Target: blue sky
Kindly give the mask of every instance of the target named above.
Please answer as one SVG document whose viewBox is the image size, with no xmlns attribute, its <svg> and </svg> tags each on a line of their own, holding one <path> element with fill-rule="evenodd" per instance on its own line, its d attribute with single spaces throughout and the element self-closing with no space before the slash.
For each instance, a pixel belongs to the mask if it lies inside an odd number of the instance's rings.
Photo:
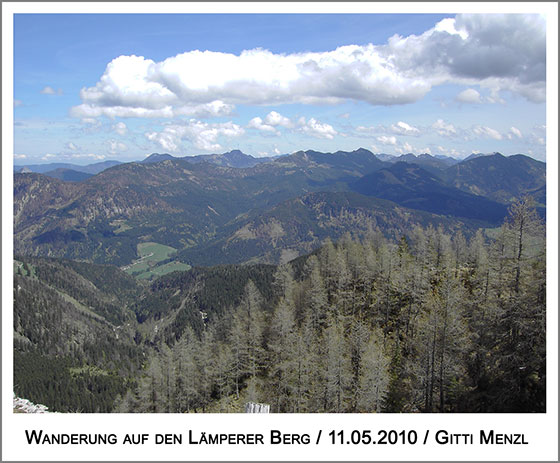
<svg viewBox="0 0 560 463">
<path fill-rule="evenodd" d="M 426 153 L 463 158 L 474 152 L 524 153 L 545 161 L 545 20 L 539 15 L 325 14 L 15 14 L 14 19 L 14 162 L 19 165 L 48 162 L 67 162 L 83 164 L 110 159 L 139 160 L 154 152 L 167 152 L 177 156 L 240 150 L 255 156 L 275 155 L 308 148 L 328 152 L 365 148 L 379 154 Z"/>
</svg>

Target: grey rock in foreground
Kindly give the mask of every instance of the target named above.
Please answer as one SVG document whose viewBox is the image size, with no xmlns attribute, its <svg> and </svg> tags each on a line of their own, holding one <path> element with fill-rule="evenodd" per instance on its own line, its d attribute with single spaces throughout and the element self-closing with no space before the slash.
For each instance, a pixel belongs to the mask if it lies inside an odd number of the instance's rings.
<svg viewBox="0 0 560 463">
<path fill-rule="evenodd" d="M 14 393 L 13 402 L 13 408 L 14 412 L 19 413 L 50 413 L 47 406 L 39 404 L 34 404 L 28 400 L 16 397 Z"/>
</svg>

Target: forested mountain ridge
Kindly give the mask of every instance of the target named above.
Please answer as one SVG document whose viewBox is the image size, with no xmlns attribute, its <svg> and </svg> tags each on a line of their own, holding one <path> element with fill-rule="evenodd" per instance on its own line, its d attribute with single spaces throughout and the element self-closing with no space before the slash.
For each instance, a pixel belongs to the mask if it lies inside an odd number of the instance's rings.
<svg viewBox="0 0 560 463">
<path fill-rule="evenodd" d="M 337 240 L 350 230 L 354 237 L 363 238 L 373 230 L 378 229 L 386 236 L 392 239 L 397 239 L 416 225 L 426 226 L 431 223 L 435 226 L 441 225 L 445 231 L 449 231 L 462 229 L 465 233 L 474 233 L 477 228 L 488 224 L 482 221 L 463 220 L 459 218 L 447 217 L 402 207 L 392 202 L 351 192 L 320 192 L 311 193 L 285 201 L 270 209 L 264 210 L 253 210 L 249 214 L 241 216 L 224 227 L 224 233 L 208 243 L 187 249 L 179 253 L 176 257 L 193 265 L 213 265 L 221 263 L 241 263 L 245 262 L 284 263 L 317 248 L 327 238 Z"/>
<path fill-rule="evenodd" d="M 366 195 L 388 199 L 410 208 L 424 210 L 434 213 L 485 221 L 491 223 L 496 223 L 502 220 L 507 210 L 505 206 L 489 199 L 469 193 L 447 185 L 435 175 L 430 173 L 418 165 L 401 162 L 397 162 L 390 167 L 381 169 L 364 176 L 352 185 L 353 190 Z"/>
<path fill-rule="evenodd" d="M 16 274 L 29 276 L 40 281 L 54 289 L 67 295 L 113 324 L 119 325 L 131 318 L 131 313 L 128 308 L 136 298 L 143 287 L 136 279 L 114 267 L 109 265 L 99 265 L 62 259 L 25 257 L 17 256 L 16 261 L 18 265 Z"/>
<path fill-rule="evenodd" d="M 57 169 L 43 173 L 45 175 L 53 178 L 57 178 L 64 181 L 79 182 L 84 181 L 94 175 L 92 174 L 81 172 L 73 169 L 61 168 L 57 168 Z"/>
<path fill-rule="evenodd" d="M 326 165 L 341 169 L 355 176 L 365 174 L 371 172 L 384 166 L 384 163 L 377 158 L 370 150 L 360 148 L 351 152 L 339 151 L 332 153 L 324 153 L 311 150 L 303 151 L 298 151 L 290 155 L 277 158 L 273 161 L 278 164 L 292 164 L 302 166 L 313 166 Z"/>
<path fill-rule="evenodd" d="M 451 166 L 462 161 L 446 156 L 437 157 L 426 153 L 415 155 L 411 153 L 407 153 L 400 156 L 389 156 L 382 158 L 387 162 L 393 163 L 402 162 L 417 164 L 429 172 L 438 176 L 443 177 L 443 173 Z"/>
<path fill-rule="evenodd" d="M 484 196 L 503 203 L 511 203 L 525 194 L 529 194 L 543 187 L 546 183 L 546 164 L 526 156 L 520 154 L 506 157 L 499 153 L 491 155 L 477 157 L 466 160 L 447 169 L 445 175 L 447 182 L 462 190 L 478 195 Z"/>
<path fill-rule="evenodd" d="M 478 196 L 483 196 L 489 199 L 506 204 L 510 204 L 526 194 L 538 196 L 538 190 L 544 187 L 546 183 L 546 164 L 523 154 L 505 156 L 500 153 L 486 154 L 473 154 L 461 161 L 453 158 L 425 154 L 415 155 L 411 153 L 399 156 L 380 155 L 380 159 L 386 163 L 385 167 L 402 162 L 418 165 L 440 179 L 444 184 Z"/>
<path fill-rule="evenodd" d="M 353 190 L 373 196 L 392 200 L 406 207 L 456 217 L 464 223 L 471 219 L 497 224 L 505 217 L 505 207 L 482 195 L 486 193 L 511 201 L 526 192 L 533 193 L 541 204 L 545 199 L 543 164 L 520 155 L 500 160 L 516 172 L 528 165 L 523 188 L 500 180 L 500 176 L 492 175 L 492 183 L 483 175 L 484 171 L 469 168 L 469 181 L 456 170 L 479 161 L 490 162 L 492 156 L 474 159 L 451 166 L 441 174 L 430 174 L 408 163 L 384 163 L 368 150 L 360 149 L 352 152 L 321 153 L 313 151 L 302 151 L 244 168 L 224 167 L 208 162 L 194 163 L 189 159 L 160 155 L 152 162 L 117 165 L 81 182 L 64 182 L 31 173 L 14 175 L 14 245 L 16 252 L 25 255 L 55 256 L 125 266 L 139 258 L 138 245 L 147 242 L 156 242 L 174 249 L 185 258 L 228 237 L 245 218 L 274 214 L 283 203 L 312 192 L 346 192 Z M 248 256 L 247 260 L 256 257 L 264 261 L 280 262 L 283 255 L 272 246 L 266 246 L 260 256 Z M 306 252 L 309 248 L 305 241 L 291 245 L 293 252 Z M 312 227 L 301 231 L 300 235 L 317 235 Z M 239 262 L 244 260 L 227 258 L 228 251 L 224 250 L 224 262 Z M 446 175 L 457 183 L 457 188 L 443 181 Z M 230 152 L 225 155 L 248 156 L 242 153 Z M 336 239 L 340 233 L 336 232 L 330 237 Z M 471 228 L 481 225 L 473 222 Z"/>
<path fill-rule="evenodd" d="M 297 157 L 303 157 L 316 164 L 326 163 L 347 170 L 353 165 L 363 175 L 398 162 L 403 162 L 419 165 L 431 173 L 436 175 L 449 185 L 477 195 L 484 195 L 498 201 L 510 203 L 524 193 L 528 193 L 544 186 L 545 164 L 522 154 L 504 156 L 499 153 L 487 154 L 474 154 L 462 160 L 445 156 L 425 154 L 415 155 L 411 153 L 395 156 L 375 154 L 368 150 L 361 148 L 351 152 L 338 151 L 334 153 L 322 153 L 310 150 L 274 157 L 254 157 L 237 150 L 219 154 L 176 157 L 169 154 L 152 153 L 140 163 L 155 163 L 167 160 L 181 160 L 193 163 L 206 162 L 221 166 L 239 168 L 253 167 L 259 164 L 274 162 L 278 163 L 297 162 Z M 71 181 L 83 181 L 86 177 L 77 173 L 94 175 L 121 163 L 117 161 L 105 161 L 84 166 L 65 163 L 57 163 L 23 166 L 14 166 L 14 172 L 30 172 L 41 173 L 58 178 L 67 175 Z"/>
<path fill-rule="evenodd" d="M 269 157 L 256 157 L 246 154 L 239 150 L 233 150 L 228 152 L 220 154 L 207 154 L 177 157 L 171 155 L 167 153 L 153 153 L 140 162 L 145 163 L 151 163 L 160 162 L 166 160 L 174 160 L 179 159 L 193 163 L 197 163 L 206 162 L 224 167 L 244 168 L 253 167 L 258 164 L 271 161 L 275 158 Z"/>
<path fill-rule="evenodd" d="M 291 161 L 264 163 L 244 169 L 217 166 L 209 163 L 194 164 L 182 159 L 166 160 L 160 162 L 143 164 L 123 164 L 107 170 L 78 184 L 67 185 L 52 179 L 40 178 L 35 174 L 14 174 L 15 249 L 17 253 L 87 259 L 94 262 L 122 265 L 129 263 L 136 257 L 136 247 L 139 242 L 152 240 L 178 249 L 202 244 L 215 236 L 222 225 L 251 209 L 272 207 L 281 202 L 310 191 L 346 189 L 343 178 L 357 178 L 354 164 L 347 169 L 327 164 L 318 164 L 308 161 L 295 170 Z M 370 153 L 371 163 L 379 162 Z M 121 233 L 123 220 L 127 229 Z M 157 239 L 150 237 L 157 232 Z"/>
<path fill-rule="evenodd" d="M 261 163 L 268 162 L 274 158 L 268 157 L 260 157 L 256 158 L 250 155 L 248 155 L 239 150 L 233 150 L 222 154 L 214 154 L 190 156 L 184 157 L 183 159 L 193 163 L 203 162 L 207 162 L 221 166 L 239 168 L 246 168 L 253 167 Z"/>
</svg>

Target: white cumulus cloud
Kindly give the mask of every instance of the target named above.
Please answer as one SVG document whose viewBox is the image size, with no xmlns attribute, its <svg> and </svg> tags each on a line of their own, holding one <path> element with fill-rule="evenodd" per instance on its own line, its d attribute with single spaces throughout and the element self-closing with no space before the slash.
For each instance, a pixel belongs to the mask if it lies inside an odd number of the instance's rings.
<svg viewBox="0 0 560 463">
<path fill-rule="evenodd" d="M 113 117 L 174 117 L 182 115 L 197 117 L 223 116 L 231 113 L 236 105 L 265 105 L 294 103 L 307 104 L 335 104 L 350 100 L 361 101 L 374 105 L 396 105 L 416 102 L 435 86 L 447 83 L 456 83 L 469 86 L 478 85 L 496 93 L 508 89 L 536 102 L 545 101 L 545 48 L 546 40 L 545 19 L 538 15 L 506 14 L 474 14 L 445 19 L 421 35 L 392 36 L 386 44 L 346 45 L 330 51 L 277 54 L 260 48 L 243 51 L 239 54 L 194 50 L 181 53 L 158 62 L 137 55 L 120 56 L 109 62 L 99 81 L 92 87 L 83 88 L 80 93 L 82 104 L 72 108 L 71 114 L 80 118 L 104 116 Z"/>
<path fill-rule="evenodd" d="M 145 134 L 146 138 L 151 141 L 158 143 L 161 147 L 167 151 L 175 152 L 179 150 L 182 141 L 186 140 L 192 143 L 196 147 L 205 151 L 218 150 L 222 148 L 218 141 L 219 137 L 233 138 L 243 135 L 245 132 L 243 128 L 233 122 L 217 123 L 212 124 L 197 120 L 192 119 L 184 124 L 168 124 L 161 132 L 149 132 Z"/>
<path fill-rule="evenodd" d="M 117 154 L 121 152 L 127 151 L 128 149 L 127 145 L 123 143 L 116 140 L 109 140 L 107 141 L 108 147 L 108 152 L 111 154 Z"/>
<path fill-rule="evenodd" d="M 398 153 L 402 154 L 406 154 L 410 153 L 415 154 L 421 154 L 426 153 L 431 155 L 432 153 L 430 148 L 428 147 L 422 148 L 420 149 L 414 146 L 407 142 L 406 142 L 401 145 L 402 146 L 395 147 L 395 151 Z"/>
<path fill-rule="evenodd" d="M 490 89 L 494 92 L 508 90 L 517 93 L 534 102 L 545 102 L 546 58 L 546 22 L 543 16 L 535 14 L 460 14 L 453 18 L 445 19 L 433 28 L 418 36 L 414 35 L 403 37 L 396 35 L 389 40 L 388 47 L 394 57 L 393 64 L 402 72 L 408 71 L 419 78 L 424 78 L 433 85 L 451 82 L 466 85 L 479 85 Z"/>
<path fill-rule="evenodd" d="M 467 103 L 480 103 L 482 102 L 480 93 L 474 89 L 470 88 L 461 92 L 456 96 L 456 100 L 460 102 Z"/>
<path fill-rule="evenodd" d="M 299 126 L 298 131 L 311 136 L 318 138 L 333 139 L 338 133 L 331 125 L 321 122 L 312 117 L 307 120 L 302 116 L 298 121 Z"/>
<path fill-rule="evenodd" d="M 388 136 L 382 135 L 384 136 L 377 137 L 377 141 L 384 145 L 396 145 L 397 143 L 397 141 L 396 137 L 392 136 Z"/>
<path fill-rule="evenodd" d="M 391 129 L 392 133 L 403 135 L 417 136 L 420 134 L 420 130 L 418 128 L 411 126 L 404 122 L 400 121 L 395 124 L 391 125 Z"/>
<path fill-rule="evenodd" d="M 122 136 L 124 136 L 128 131 L 127 125 L 123 122 L 118 122 L 112 126 L 113 131 Z"/>
<path fill-rule="evenodd" d="M 279 126 L 287 128 L 292 128 L 294 125 L 290 119 L 282 115 L 275 111 L 271 111 L 265 118 L 264 122 L 269 125 L 274 127 Z"/>
<path fill-rule="evenodd" d="M 402 154 L 409 153 L 413 153 L 414 151 L 414 149 L 412 145 L 407 142 L 406 142 L 401 146 L 403 147 L 396 148 L 396 151 Z"/>
<path fill-rule="evenodd" d="M 502 140 L 503 138 L 501 134 L 496 130 L 489 127 L 483 126 L 475 126 L 472 130 L 472 131 L 475 136 L 494 139 L 495 140 Z"/>
<path fill-rule="evenodd" d="M 371 126 L 356 126 L 356 132 L 361 136 L 373 136 L 379 134 L 386 134 L 391 135 L 393 134 L 409 136 L 415 136 L 417 137 L 421 135 L 421 131 L 416 127 L 412 126 L 407 123 L 402 121 L 398 121 L 397 123 L 392 124 L 388 127 L 383 125 Z"/>
<path fill-rule="evenodd" d="M 519 139 L 523 138 L 521 131 L 517 128 L 512 126 L 509 131 L 508 135 L 507 135 L 509 139 L 513 139 L 515 137 Z"/>
<path fill-rule="evenodd" d="M 256 129 L 260 131 L 270 133 L 275 135 L 279 135 L 279 133 L 274 126 L 265 123 L 261 117 L 256 117 L 252 119 L 248 123 L 247 127 Z"/>
<path fill-rule="evenodd" d="M 247 127 L 256 129 L 260 131 L 276 135 L 280 135 L 280 133 L 277 129 L 277 127 L 291 128 L 295 126 L 292 121 L 288 118 L 275 111 L 271 111 L 264 119 L 264 120 L 260 117 L 255 117 L 249 121 Z"/>
<path fill-rule="evenodd" d="M 453 124 L 448 123 L 440 119 L 437 120 L 437 121 L 432 124 L 432 128 L 441 136 L 451 137 L 456 135 L 457 131 Z"/>
<path fill-rule="evenodd" d="M 62 95 L 63 93 L 62 89 L 58 88 L 60 89 L 56 90 L 50 86 L 45 86 L 40 92 L 41 94 L 54 95 Z"/>
<path fill-rule="evenodd" d="M 117 57 L 107 65 L 105 72 L 96 86 L 82 89 L 80 93 L 82 104 L 71 108 L 71 115 L 75 117 L 86 118 L 105 116 L 112 118 L 119 117 L 148 117 L 169 118 L 183 115 L 204 117 L 223 116 L 231 113 L 234 107 L 215 98 L 198 98 L 174 93 L 168 86 L 174 87 L 171 82 L 176 76 L 172 74 L 165 76 L 160 73 L 160 77 L 156 78 L 158 63 L 143 57 L 132 55 Z M 163 65 L 167 60 L 158 64 Z"/>
</svg>

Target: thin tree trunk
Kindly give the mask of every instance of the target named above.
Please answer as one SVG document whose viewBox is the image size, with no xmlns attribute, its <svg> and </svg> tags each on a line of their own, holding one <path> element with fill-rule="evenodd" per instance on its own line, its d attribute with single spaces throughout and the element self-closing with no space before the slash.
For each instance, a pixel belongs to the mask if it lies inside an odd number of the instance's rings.
<svg viewBox="0 0 560 463">
<path fill-rule="evenodd" d="M 523 233 L 524 221 L 525 220 L 521 219 L 519 231 L 518 253 L 517 258 L 517 263 L 515 283 L 514 289 L 516 294 L 520 293 L 519 292 L 520 270 L 523 245 Z"/>
<path fill-rule="evenodd" d="M 448 309 L 446 302 L 443 328 L 441 345 L 440 368 L 439 382 L 440 390 L 440 412 L 444 412 L 444 387 L 443 383 L 444 369 L 444 357 L 446 341 L 447 316 Z"/>
<path fill-rule="evenodd" d="M 437 330 L 434 326 L 434 335 L 432 343 L 431 362 L 431 369 L 430 382 L 429 393 L 428 400 L 429 398 L 428 407 L 428 412 L 431 412 L 433 409 L 433 394 L 435 379 L 435 360 L 436 340 Z"/>
</svg>

